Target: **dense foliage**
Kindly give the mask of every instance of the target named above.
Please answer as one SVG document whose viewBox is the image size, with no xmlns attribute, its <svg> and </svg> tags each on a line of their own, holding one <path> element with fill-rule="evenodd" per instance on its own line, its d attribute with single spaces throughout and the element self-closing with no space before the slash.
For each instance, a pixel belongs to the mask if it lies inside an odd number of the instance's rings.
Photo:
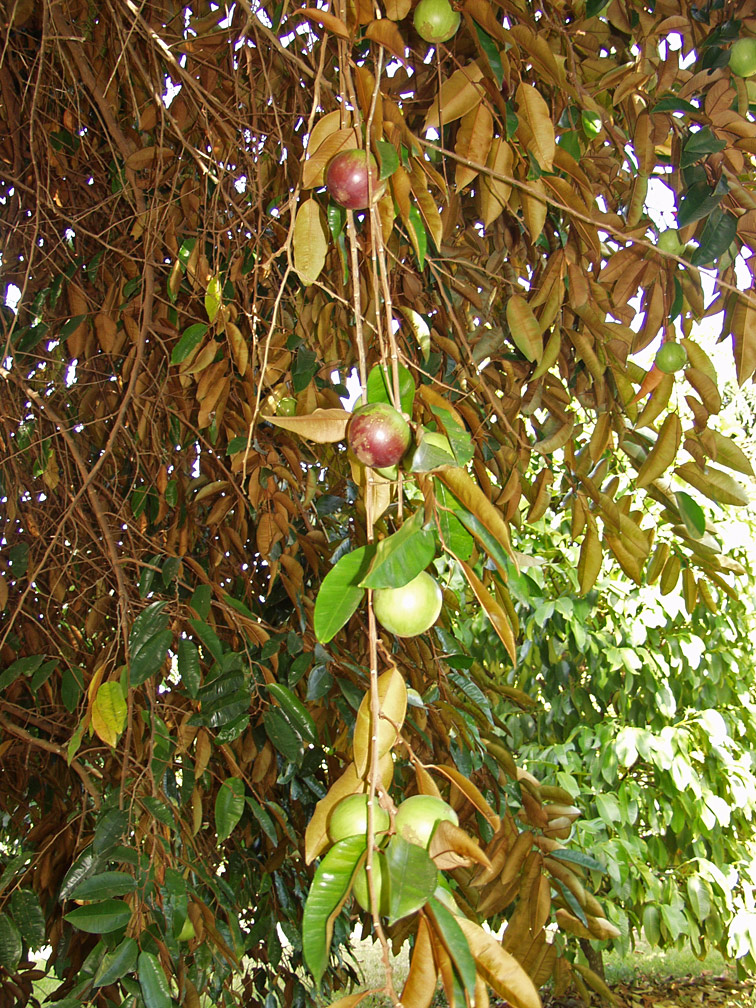
<svg viewBox="0 0 756 1008">
<path fill-rule="evenodd" d="M 48 944 L 59 1005 L 302 1005 L 348 980 L 349 892 L 365 861 L 389 880 L 362 918 L 383 945 L 413 943 L 405 1008 L 426 1006 L 439 979 L 451 1004 L 486 1006 L 489 988 L 519 1008 L 538 1005 L 538 985 L 603 987 L 575 950 L 578 937 L 605 941 L 638 917 L 637 874 L 665 869 L 652 806 L 643 807 L 643 841 L 629 870 L 632 817 L 606 769 L 650 774 L 663 707 L 649 705 L 647 735 L 635 737 L 644 701 L 626 676 L 653 680 L 654 696 L 686 709 L 655 660 L 627 657 L 645 647 L 617 610 L 615 625 L 589 624 L 567 664 L 553 613 L 582 612 L 578 598 L 548 598 L 529 638 L 520 614 L 542 587 L 527 572 L 540 521 L 555 525 L 578 552 L 573 596 L 599 591 L 601 564 L 638 584 L 681 585 L 691 614 L 697 599 L 725 610 L 741 567 L 725 550 L 704 504 L 745 505 L 751 464 L 720 423 L 722 358 L 743 385 L 756 369 L 754 86 L 728 66 L 733 41 L 756 34 L 750 4 L 664 0 L 465 0 L 458 32 L 434 48 L 416 33 L 410 0 L 324 6 L 65 0 L 11 4 L 0 48 L 0 186 L 2 261 L 0 684 L 0 988 L 6 1004 L 28 1003 L 36 976 L 27 955 Z M 439 825 L 427 850 L 397 834 L 328 840 L 328 813 L 343 795 L 370 792 L 390 814 L 411 791 L 443 795 L 460 819 Z M 355 383 L 366 402 L 389 401 L 410 419 L 414 444 L 397 473 L 365 469 L 344 446 Z M 436 628 L 402 640 L 375 627 L 371 592 L 400 587 L 428 567 L 443 586 L 445 603 Z M 579 718 L 606 742 L 601 762 L 550 735 L 548 758 L 507 738 L 514 712 L 542 699 L 557 713 L 569 678 L 574 684 L 560 733 Z M 616 843 L 592 832 L 621 908 L 595 900 L 602 864 L 571 841 L 575 792 L 559 783 L 554 771 L 591 776 L 600 820 L 616 800 L 624 833 Z M 367 209 L 345 210 L 323 186 L 330 159 L 346 148 L 368 148 L 380 169 Z M 728 664 L 710 708 L 732 728 L 746 686 Z M 495 656 L 482 661 L 469 627 L 485 618 L 496 633 Z M 684 370 L 651 366 L 659 340 L 684 347 Z M 662 890 L 658 935 L 673 939 L 680 907 Z M 675 228 L 660 233 L 651 204 L 663 190 L 675 205 Z M 706 750 L 705 786 L 720 793 L 718 752 Z M 537 646 L 552 674 L 533 684 L 527 656 Z M 707 318 L 721 335 L 718 358 L 695 324 Z M 683 745 L 725 730 L 713 714 Z M 584 654 L 597 687 L 590 695 L 578 657 Z M 683 648 L 687 691 L 698 673 Z M 720 634 L 740 635 L 735 609 Z M 500 941 L 480 925 L 508 923 Z M 696 857 L 727 858 L 726 843 Z"/>
</svg>

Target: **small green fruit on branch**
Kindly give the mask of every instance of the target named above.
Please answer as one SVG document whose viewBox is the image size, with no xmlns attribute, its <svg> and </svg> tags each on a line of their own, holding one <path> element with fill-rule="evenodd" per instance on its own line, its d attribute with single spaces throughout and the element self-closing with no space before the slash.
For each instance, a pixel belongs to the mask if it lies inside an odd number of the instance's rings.
<svg viewBox="0 0 756 1008">
<path fill-rule="evenodd" d="M 437 582 L 424 570 L 406 585 L 398 588 L 375 589 L 373 596 L 373 609 L 376 619 L 384 628 L 400 637 L 411 637 L 424 633 L 437 621 L 442 605 L 442 592 Z"/>
</svg>

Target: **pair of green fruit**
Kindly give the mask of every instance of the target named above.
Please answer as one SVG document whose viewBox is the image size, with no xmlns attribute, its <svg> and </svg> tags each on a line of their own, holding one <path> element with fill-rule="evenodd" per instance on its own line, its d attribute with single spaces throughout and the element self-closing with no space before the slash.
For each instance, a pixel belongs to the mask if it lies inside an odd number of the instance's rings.
<svg viewBox="0 0 756 1008">
<path fill-rule="evenodd" d="M 443 800 L 434 796 L 417 794 L 408 798 L 398 806 L 394 822 L 396 833 L 409 842 L 427 848 L 438 823 L 446 820 L 458 826 L 457 813 Z M 354 794 L 345 798 L 333 809 L 328 822 L 328 834 L 333 843 L 351 836 L 364 835 L 367 840 L 368 818 L 368 796 L 364 794 Z M 380 914 L 385 916 L 388 912 L 389 884 L 384 854 L 376 850 L 372 859 L 374 886 Z M 367 911 L 370 907 L 369 884 L 367 872 L 363 866 L 353 880 L 353 893 L 359 905 Z M 373 801 L 373 827 L 376 836 L 386 832 L 390 824 L 388 812 Z"/>
</svg>

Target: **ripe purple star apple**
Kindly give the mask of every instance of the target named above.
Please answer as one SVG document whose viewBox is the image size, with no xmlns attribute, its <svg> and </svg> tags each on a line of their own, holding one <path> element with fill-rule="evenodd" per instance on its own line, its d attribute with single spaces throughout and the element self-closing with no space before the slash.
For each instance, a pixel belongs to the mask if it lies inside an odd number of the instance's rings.
<svg viewBox="0 0 756 1008">
<path fill-rule="evenodd" d="M 411 436 L 409 425 L 402 415 L 388 403 L 376 402 L 362 406 L 354 412 L 348 426 L 347 433 L 348 444 L 355 456 L 365 465 L 377 469 L 391 467 L 399 462 L 409 447 Z"/>
<path fill-rule="evenodd" d="M 406 585 L 396 588 L 384 588 L 375 590 L 373 594 L 373 609 L 376 618 L 384 628 L 400 637 L 411 637 L 423 633 L 435 623 L 439 615 L 443 601 L 441 589 L 429 572 L 423 571 Z"/>
<path fill-rule="evenodd" d="M 330 162 L 326 168 L 325 181 L 330 196 L 338 203 L 348 209 L 363 209 L 369 206 L 371 194 L 374 200 L 380 197 L 384 187 L 380 184 L 378 166 L 373 156 L 364 150 L 356 148 L 339 152 Z"/>
</svg>

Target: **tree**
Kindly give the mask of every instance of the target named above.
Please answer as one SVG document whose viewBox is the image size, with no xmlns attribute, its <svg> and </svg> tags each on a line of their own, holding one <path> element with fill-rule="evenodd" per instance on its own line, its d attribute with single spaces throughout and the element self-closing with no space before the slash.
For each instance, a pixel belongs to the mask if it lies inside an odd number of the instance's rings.
<svg viewBox="0 0 756 1008">
<path fill-rule="evenodd" d="M 412 969 L 402 1003 L 417 1007 L 440 976 L 451 1003 L 486 1004 L 486 986 L 516 1005 L 537 1005 L 536 987 L 553 975 L 558 986 L 602 983 L 570 953 L 570 916 L 597 940 L 617 933 L 580 876 L 602 866 L 568 843 L 574 812 L 558 813 L 560 785 L 530 776 L 501 742 L 508 714 L 529 697 L 474 661 L 454 609 L 475 605 L 491 620 L 507 664 L 517 661 L 519 632 L 510 579 L 535 522 L 568 520 L 583 595 L 594 589 L 603 562 L 639 584 L 661 563 L 652 546 L 659 528 L 669 541 L 661 580 L 716 599 L 732 590 L 733 563 L 707 525 L 701 500 L 745 504 L 741 452 L 718 427 L 720 365 L 694 324 L 721 314 L 721 335 L 742 385 L 756 370 L 752 84 L 728 68 L 730 44 L 756 31 L 748 6 L 665 2 L 465 2 L 457 34 L 434 47 L 417 35 L 409 0 L 319 8 L 234 4 L 19 2 L 11 7 L 0 57 L 4 307 L 0 727 L 4 827 L 0 951 L 6 1001 L 30 999 L 29 951 L 49 943 L 61 1005 L 234 1003 L 304 1005 L 316 980 L 335 990 L 348 976 L 349 891 L 365 860 L 390 880 L 387 913 L 373 885 L 371 924 L 381 944 L 413 942 Z M 328 841 L 328 813 L 342 795 L 367 792 L 391 813 L 409 791 L 443 794 L 460 819 L 438 827 L 429 851 L 395 834 Z M 414 446 L 396 474 L 365 469 L 346 451 L 349 388 L 355 374 L 365 402 L 388 401 L 411 421 Z M 371 592 L 400 586 L 427 567 L 445 588 L 439 626 L 416 638 L 397 638 L 376 628 Z M 332 157 L 353 147 L 371 152 L 379 170 L 365 209 L 344 210 L 323 186 Z M 660 237 L 650 202 L 661 185 L 676 198 L 677 244 Z M 651 363 L 658 340 L 683 346 L 686 369 L 669 374 Z M 501 944 L 479 926 L 504 919 L 509 923 Z"/>
</svg>

